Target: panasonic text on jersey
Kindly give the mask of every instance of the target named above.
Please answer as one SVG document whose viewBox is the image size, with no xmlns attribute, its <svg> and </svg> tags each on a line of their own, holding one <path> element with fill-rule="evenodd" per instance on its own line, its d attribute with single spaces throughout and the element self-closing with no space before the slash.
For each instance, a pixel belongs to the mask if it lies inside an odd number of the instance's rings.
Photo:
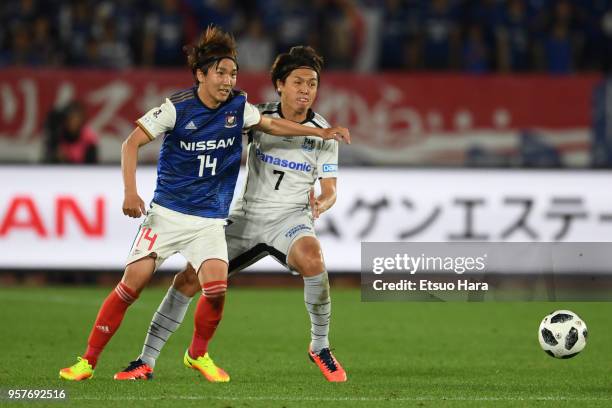
<svg viewBox="0 0 612 408">
<path fill-rule="evenodd" d="M 258 149 L 256 149 L 256 156 L 262 161 L 266 163 L 282 167 L 300 171 L 308 172 L 312 171 L 312 167 L 309 163 L 305 162 L 300 163 L 280 158 L 270 155 L 263 153 Z"/>
</svg>

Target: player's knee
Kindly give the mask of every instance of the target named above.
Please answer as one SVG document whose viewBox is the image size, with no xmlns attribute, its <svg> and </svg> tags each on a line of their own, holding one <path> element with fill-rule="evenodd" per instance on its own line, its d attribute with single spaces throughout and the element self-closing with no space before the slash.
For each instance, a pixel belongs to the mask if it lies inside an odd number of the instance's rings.
<svg viewBox="0 0 612 408">
<path fill-rule="evenodd" d="M 324 263 L 319 259 L 315 259 L 311 257 L 299 260 L 295 266 L 295 267 L 300 274 L 304 276 L 314 276 L 324 272 L 325 268 Z"/>
<path fill-rule="evenodd" d="M 298 242 L 294 247 L 291 252 L 289 260 L 291 266 L 304 276 L 313 276 L 322 273 L 325 269 L 322 253 L 320 247 L 317 242 L 309 242 L 309 240 L 302 243 Z"/>
<path fill-rule="evenodd" d="M 178 273 L 174 278 L 173 283 L 173 287 L 180 292 L 186 296 L 192 297 L 199 292 L 200 288 L 200 284 L 197 276 L 194 269 L 190 265 L 186 269 Z"/>
<path fill-rule="evenodd" d="M 125 270 L 121 282 L 128 287 L 131 291 L 137 295 L 139 295 L 144 288 L 148 283 L 154 271 L 155 267 L 154 258 L 144 258 L 128 265 Z"/>
<path fill-rule="evenodd" d="M 203 262 L 198 272 L 198 277 L 203 286 L 205 282 L 214 281 L 220 281 L 224 280 L 227 281 L 228 273 L 228 263 L 220 259 L 208 259 Z"/>
</svg>

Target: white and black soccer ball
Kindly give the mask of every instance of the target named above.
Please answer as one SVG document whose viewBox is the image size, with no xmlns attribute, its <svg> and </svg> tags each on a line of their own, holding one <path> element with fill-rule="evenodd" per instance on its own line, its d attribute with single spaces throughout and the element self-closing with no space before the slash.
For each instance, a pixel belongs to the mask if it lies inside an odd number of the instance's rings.
<svg viewBox="0 0 612 408">
<path fill-rule="evenodd" d="M 585 348 L 587 337 L 587 328 L 586 324 L 578 315 L 571 311 L 567 310 L 557 310 L 544 317 L 539 327 L 538 334 L 539 343 L 544 351 L 551 356 L 556 358 L 565 359 L 571 358 L 575 356 Z"/>
</svg>

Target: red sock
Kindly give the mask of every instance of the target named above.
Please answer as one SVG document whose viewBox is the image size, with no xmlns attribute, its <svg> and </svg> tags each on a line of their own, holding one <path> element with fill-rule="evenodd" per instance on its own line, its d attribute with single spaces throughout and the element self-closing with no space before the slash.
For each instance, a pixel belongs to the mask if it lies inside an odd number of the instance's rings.
<svg viewBox="0 0 612 408">
<path fill-rule="evenodd" d="M 88 341 L 88 346 L 83 358 L 87 359 L 90 365 L 95 368 L 99 356 L 108 342 L 112 337 L 119 327 L 128 308 L 139 296 L 124 284 L 121 281 L 112 292 L 107 297 L 99 310 L 96 320 L 90 334 Z"/>
<path fill-rule="evenodd" d="M 227 286 L 227 280 L 222 281 L 214 281 L 204 284 L 202 288 L 203 293 L 198 302 L 195 314 L 195 328 L 191 344 L 189 348 L 189 354 L 193 359 L 204 355 L 207 351 L 208 343 L 212 338 L 218 326 L 222 316 Z"/>
</svg>

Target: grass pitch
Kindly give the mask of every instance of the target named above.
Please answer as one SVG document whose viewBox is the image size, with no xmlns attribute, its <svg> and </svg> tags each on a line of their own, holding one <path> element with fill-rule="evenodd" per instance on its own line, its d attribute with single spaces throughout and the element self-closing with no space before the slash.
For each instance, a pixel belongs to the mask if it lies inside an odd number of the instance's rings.
<svg viewBox="0 0 612 408">
<path fill-rule="evenodd" d="M 195 371 L 183 367 L 182 356 L 191 339 L 193 327 L 193 303 L 184 324 L 170 340 L 158 361 L 154 381 L 116 382 L 111 377 L 139 354 L 149 320 L 166 290 L 149 288 L 129 310 L 121 327 L 101 357 L 93 379 L 78 383 L 69 383 L 58 379 L 58 369 L 73 364 L 84 349 L 89 330 L 99 306 L 111 288 L 62 287 L 58 288 L 0 288 L 0 388 L 5 396 L 8 389 L 65 389 L 69 399 L 61 402 L 28 401 L 22 404 L 32 406 L 108 407 L 112 406 L 285 407 L 402 407 L 407 406 L 430 407 L 521 406 L 553 407 L 565 406 L 608 407 L 612 405 L 612 303 L 361 303 L 359 290 L 332 290 L 333 303 L 331 340 L 337 356 L 347 370 L 349 381 L 344 384 L 328 384 L 307 357 L 306 350 L 309 339 L 309 323 L 302 300 L 302 290 L 230 289 L 224 319 L 209 349 L 214 360 L 231 374 L 232 380 L 226 384 L 209 384 Z M 558 307 L 574 310 L 586 321 L 589 329 L 589 343 L 581 354 L 570 360 L 554 360 L 539 349 L 536 333 L 541 317 Z M 1 399 L 0 405 L 19 405 Z"/>
</svg>

